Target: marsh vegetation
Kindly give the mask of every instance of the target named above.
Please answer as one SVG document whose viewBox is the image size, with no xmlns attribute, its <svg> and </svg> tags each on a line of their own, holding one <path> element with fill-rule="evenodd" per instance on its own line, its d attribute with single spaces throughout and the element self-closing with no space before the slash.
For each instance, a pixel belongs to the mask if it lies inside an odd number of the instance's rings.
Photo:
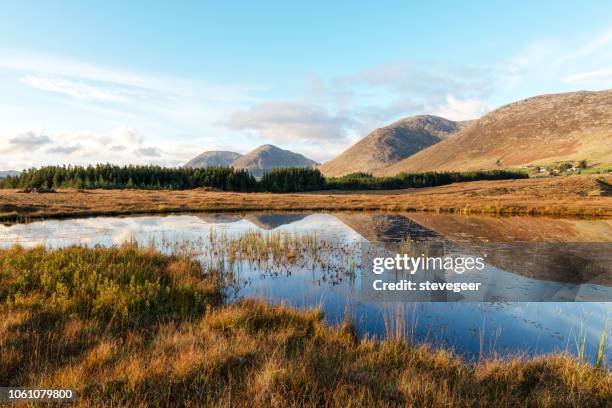
<svg viewBox="0 0 612 408">
<path fill-rule="evenodd" d="M 6 385 L 72 387 L 77 390 L 77 406 L 108 405 L 122 406 L 213 405 L 252 406 L 470 406 L 606 406 L 612 397 L 612 376 L 606 371 L 561 354 L 527 358 L 485 358 L 469 364 L 445 349 L 412 344 L 401 334 L 381 341 L 358 336 L 350 320 L 335 328 L 324 324 L 321 309 L 301 310 L 248 299 L 229 304 L 223 294 L 224 274 L 195 260 L 198 255 L 181 250 L 166 254 L 133 244 L 109 248 L 68 247 L 63 249 L 13 248 L 0 250 L 0 352 L 0 382 Z M 228 260 L 233 257 L 255 262 L 273 259 L 285 263 L 303 252 L 310 256 L 321 247 L 320 241 L 310 238 L 285 240 L 282 236 L 251 235 L 232 241 L 235 249 L 223 255 Z"/>
</svg>

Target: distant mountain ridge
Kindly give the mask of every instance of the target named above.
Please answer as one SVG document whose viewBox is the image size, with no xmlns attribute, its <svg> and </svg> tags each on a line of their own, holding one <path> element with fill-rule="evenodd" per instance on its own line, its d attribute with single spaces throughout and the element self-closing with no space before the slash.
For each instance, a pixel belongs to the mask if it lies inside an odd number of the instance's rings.
<svg viewBox="0 0 612 408">
<path fill-rule="evenodd" d="M 375 130 L 337 157 L 319 166 L 319 170 L 327 177 L 360 172 L 370 172 L 377 176 L 391 176 L 402 172 L 417 173 L 431 171 L 459 171 L 513 168 L 586 160 L 588 165 L 602 167 L 612 166 L 612 90 L 598 91 L 585 91 L 535 96 L 503 106 L 474 121 L 457 122 L 431 115 L 422 115 L 406 118 Z M 226 165 L 247 170 L 259 177 L 266 171 L 276 167 L 313 167 L 316 162 L 296 153 L 270 145 L 263 145 Z"/>
<path fill-rule="evenodd" d="M 319 170 L 326 176 L 338 176 L 358 172 L 365 172 L 370 173 L 390 165 L 414 154 L 428 147 L 447 139 L 473 121 L 457 122 L 433 115 L 419 115 L 402 119 L 384 127 L 378 128 L 334 159 L 319 166 Z"/>
<path fill-rule="evenodd" d="M 259 147 L 244 155 L 233 162 L 231 166 L 237 169 L 245 169 L 255 176 L 260 177 L 265 172 L 274 168 L 301 167 L 307 168 L 316 166 L 318 164 L 316 161 L 309 159 L 302 155 L 291 151 L 282 149 L 270 144 L 259 146 Z"/>
<path fill-rule="evenodd" d="M 20 171 L 12 170 L 9 170 L 5 171 L 0 171 L 0 179 L 5 178 L 8 176 L 17 176 L 21 174 L 21 172 Z"/>
<path fill-rule="evenodd" d="M 612 90 L 594 92 L 584 91 L 536 96 L 503 106 L 487 114 L 449 139 L 434 145 L 385 168 L 379 170 L 374 174 L 383 176 L 392 175 L 403 172 L 446 171 L 458 171 L 520 167 L 528 165 L 544 165 L 557 162 L 586 160 L 591 165 L 608 166 L 612 164 Z"/>
<path fill-rule="evenodd" d="M 207 151 L 197 156 L 185 164 L 184 167 L 197 167 L 224 166 L 247 170 L 256 177 L 262 176 L 264 172 L 277 168 L 298 167 L 313 167 L 319 164 L 316 161 L 309 159 L 302 155 L 291 151 L 280 148 L 270 144 L 265 144 L 243 155 L 234 152 L 224 151 Z"/>
<path fill-rule="evenodd" d="M 229 166 L 236 160 L 242 156 L 241 154 L 235 152 L 229 151 L 205 151 L 188 162 L 182 167 L 191 168 L 199 168 L 215 166 Z"/>
</svg>

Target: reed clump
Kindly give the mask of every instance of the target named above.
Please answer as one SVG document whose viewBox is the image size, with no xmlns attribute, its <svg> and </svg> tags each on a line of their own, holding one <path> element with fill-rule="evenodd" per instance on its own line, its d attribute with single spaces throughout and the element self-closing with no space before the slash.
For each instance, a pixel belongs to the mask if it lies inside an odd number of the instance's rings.
<svg viewBox="0 0 612 408">
<path fill-rule="evenodd" d="M 378 341 L 357 337 L 348 324 L 333 328 L 324 323 L 320 310 L 302 310 L 249 299 L 229 304 L 222 301 L 219 273 L 209 272 L 190 258 L 127 245 L 118 248 L 0 249 L 0 384 L 76 388 L 76 406 L 388 406 L 448 406 L 471 407 L 510 406 L 545 406 L 606 407 L 612 398 L 612 374 L 562 354 L 534 358 L 486 359 L 470 365 L 446 350 L 413 345 L 399 338 Z M 105 299 L 103 309 L 96 309 L 98 299 Z"/>
<path fill-rule="evenodd" d="M 337 285 L 345 279 L 354 279 L 356 267 L 353 255 L 359 246 L 359 242 L 339 242 L 332 240 L 319 238 L 316 233 L 306 233 L 252 230 L 233 235 L 212 228 L 206 238 L 184 244 L 168 243 L 169 250 L 184 252 L 197 256 L 206 269 L 212 269 L 226 273 L 224 276 L 226 284 L 230 283 L 227 275 L 240 271 L 246 266 L 256 269 L 262 274 L 272 276 L 291 273 L 297 269 L 306 269 L 313 272 L 322 281 Z"/>
</svg>

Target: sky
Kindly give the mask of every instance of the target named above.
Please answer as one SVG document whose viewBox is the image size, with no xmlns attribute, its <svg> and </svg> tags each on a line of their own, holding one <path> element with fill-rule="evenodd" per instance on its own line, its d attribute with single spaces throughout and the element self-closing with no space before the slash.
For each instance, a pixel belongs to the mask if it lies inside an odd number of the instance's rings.
<svg viewBox="0 0 612 408">
<path fill-rule="evenodd" d="M 0 1 L 0 171 L 59 164 L 127 163 L 178 166 L 205 150 L 228 150 L 244 153 L 267 142 L 322 162 L 334 157 L 374 129 L 404 117 L 420 114 L 434 114 L 454 120 L 474 119 L 505 104 L 539 94 L 612 88 L 612 2 L 608 1 L 462 1 L 291 2 L 283 1 L 154 2 L 136 1 Z"/>
</svg>

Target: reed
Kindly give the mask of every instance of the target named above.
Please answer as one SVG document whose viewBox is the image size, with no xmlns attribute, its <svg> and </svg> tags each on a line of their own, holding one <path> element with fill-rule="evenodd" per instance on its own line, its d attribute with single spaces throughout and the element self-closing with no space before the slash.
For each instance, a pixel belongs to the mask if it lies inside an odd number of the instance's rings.
<svg viewBox="0 0 612 408">
<path fill-rule="evenodd" d="M 595 361 L 595 367 L 601 368 L 605 360 L 605 353 L 607 338 L 607 326 L 608 320 L 606 319 L 600 336 L 600 340 L 598 346 L 597 353 Z"/>
</svg>

